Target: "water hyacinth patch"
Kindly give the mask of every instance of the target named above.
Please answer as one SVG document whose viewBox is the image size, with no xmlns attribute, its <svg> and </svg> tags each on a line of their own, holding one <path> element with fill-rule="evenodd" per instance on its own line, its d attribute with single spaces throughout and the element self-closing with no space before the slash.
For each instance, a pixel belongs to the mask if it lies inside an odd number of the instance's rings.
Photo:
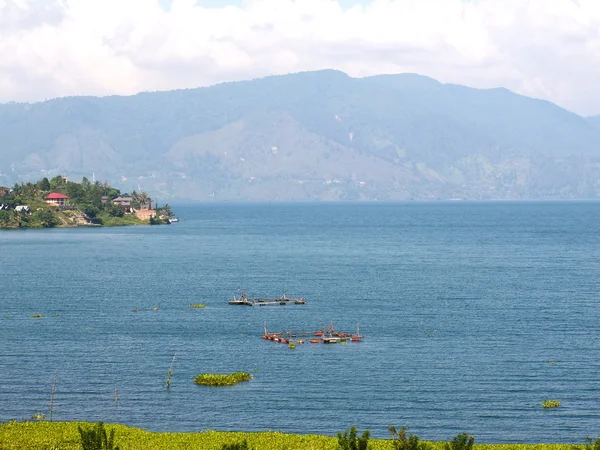
<svg viewBox="0 0 600 450">
<path fill-rule="evenodd" d="M 204 373 L 197 376 L 194 381 L 195 383 L 200 385 L 215 386 L 229 386 L 234 385 L 240 382 L 248 381 L 253 378 L 250 373 L 246 372 L 236 372 L 229 374 L 216 374 Z"/>
<path fill-rule="evenodd" d="M 543 408 L 547 408 L 545 409 L 552 408 L 556 408 L 560 406 L 560 401 L 556 400 L 557 399 L 553 399 L 551 400 L 546 400 L 543 402 L 542 403 Z"/>
</svg>

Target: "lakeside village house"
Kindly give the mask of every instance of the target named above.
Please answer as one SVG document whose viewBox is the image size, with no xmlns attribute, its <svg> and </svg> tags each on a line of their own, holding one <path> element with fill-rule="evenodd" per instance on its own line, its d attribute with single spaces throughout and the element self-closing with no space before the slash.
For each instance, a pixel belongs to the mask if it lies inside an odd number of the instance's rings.
<svg viewBox="0 0 600 450">
<path fill-rule="evenodd" d="M 143 220 L 148 220 L 151 218 L 156 217 L 156 211 L 152 207 L 151 201 L 147 203 L 142 203 L 139 209 L 135 210 L 132 206 L 133 198 L 127 194 L 123 194 L 123 195 L 112 200 L 112 204 L 122 206 L 127 214 L 134 214 L 138 219 Z M 103 197 L 102 201 L 107 202 L 109 201 L 107 197 Z"/>
</svg>

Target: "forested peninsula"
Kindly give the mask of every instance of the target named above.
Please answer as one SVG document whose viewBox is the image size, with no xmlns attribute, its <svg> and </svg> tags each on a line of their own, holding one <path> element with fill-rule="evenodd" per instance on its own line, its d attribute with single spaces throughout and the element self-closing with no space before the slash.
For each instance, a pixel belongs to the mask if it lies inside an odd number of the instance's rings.
<svg viewBox="0 0 600 450">
<path fill-rule="evenodd" d="M 50 180 L 44 178 L 36 183 L 31 182 L 16 184 L 11 188 L 0 186 L 0 228 L 51 228 L 55 227 L 149 225 L 170 224 L 173 212 L 168 204 L 160 207 L 144 192 L 123 193 L 106 182 L 90 182 L 85 176 L 80 183 L 71 181 L 65 176 L 56 176 Z"/>
</svg>

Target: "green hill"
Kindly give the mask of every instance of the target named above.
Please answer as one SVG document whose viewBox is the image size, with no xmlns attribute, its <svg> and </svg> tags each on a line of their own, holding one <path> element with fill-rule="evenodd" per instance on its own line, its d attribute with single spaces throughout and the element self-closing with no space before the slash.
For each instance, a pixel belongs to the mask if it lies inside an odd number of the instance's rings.
<svg viewBox="0 0 600 450">
<path fill-rule="evenodd" d="M 480 90 L 440 83 L 429 78 L 412 74 L 378 76 L 358 79 L 337 71 L 327 70 L 222 84 L 206 88 L 140 94 L 128 97 L 67 97 L 34 104 L 0 104 L 0 184 L 5 185 L 63 173 L 75 178 L 95 174 L 96 179 L 117 179 L 124 190 L 145 190 L 158 198 L 280 200 L 339 199 L 385 199 L 596 198 L 600 193 L 600 118 L 583 118 L 546 101 L 527 98 L 503 89 Z"/>
</svg>

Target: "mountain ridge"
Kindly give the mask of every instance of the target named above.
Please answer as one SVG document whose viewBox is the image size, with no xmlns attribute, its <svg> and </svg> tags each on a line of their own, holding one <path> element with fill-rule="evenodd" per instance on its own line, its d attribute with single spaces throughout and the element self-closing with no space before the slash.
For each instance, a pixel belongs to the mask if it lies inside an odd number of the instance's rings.
<svg viewBox="0 0 600 450">
<path fill-rule="evenodd" d="M 64 173 L 74 177 L 96 175 L 97 179 L 121 180 L 123 190 L 143 189 L 162 198 L 244 200 L 340 200 L 560 198 L 597 198 L 600 194 L 600 116 L 585 118 L 544 100 L 521 96 L 504 88 L 476 89 L 441 82 L 416 74 L 379 75 L 355 79 L 338 70 L 323 70 L 219 84 L 211 87 L 104 97 L 66 97 L 33 104 L 15 103 L 0 105 L 0 185 Z"/>
</svg>

